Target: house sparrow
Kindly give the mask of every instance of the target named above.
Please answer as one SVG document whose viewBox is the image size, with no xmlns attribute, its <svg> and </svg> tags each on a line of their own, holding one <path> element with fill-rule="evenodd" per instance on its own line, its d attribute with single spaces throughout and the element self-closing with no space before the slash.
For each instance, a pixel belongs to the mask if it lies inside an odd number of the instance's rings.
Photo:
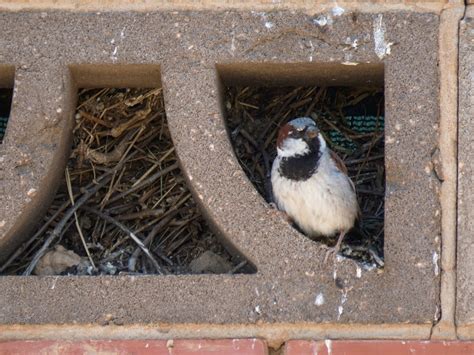
<svg viewBox="0 0 474 355">
<path fill-rule="evenodd" d="M 277 156 L 273 163 L 271 177 L 273 193 L 277 207 L 288 215 L 305 234 L 311 238 L 322 236 L 332 236 L 339 233 L 336 245 L 326 256 L 325 261 L 329 254 L 338 252 L 345 234 L 353 227 L 355 221 L 359 214 L 359 208 L 353 183 L 347 175 L 347 169 L 341 159 L 332 151 L 328 147 L 315 122 L 306 116 L 291 121 L 280 128 L 277 140 Z"/>
</svg>

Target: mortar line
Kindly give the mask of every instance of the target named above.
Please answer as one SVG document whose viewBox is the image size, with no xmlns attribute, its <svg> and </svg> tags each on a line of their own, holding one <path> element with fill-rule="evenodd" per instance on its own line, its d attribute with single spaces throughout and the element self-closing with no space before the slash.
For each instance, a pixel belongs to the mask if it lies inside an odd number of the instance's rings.
<svg viewBox="0 0 474 355">
<path fill-rule="evenodd" d="M 236 338 L 263 338 L 271 348 L 277 349 L 284 343 L 290 339 L 332 340 L 347 339 L 362 340 L 370 339 L 387 340 L 429 340 L 430 336 L 431 324 L 406 324 L 402 323 L 392 324 L 346 324 L 332 323 L 318 324 L 301 322 L 299 323 L 252 324 L 230 324 L 226 325 L 206 324 L 168 324 L 110 325 L 104 326 L 93 324 L 24 325 L 0 325 L 0 341 L 23 340 L 67 340 L 71 341 L 86 340 L 116 340 L 139 339 L 158 340 L 181 339 L 213 339 Z"/>
<path fill-rule="evenodd" d="M 465 325 L 457 326 L 457 333 L 458 339 L 463 340 L 473 340 L 474 338 L 474 324 L 467 324 Z"/>
<path fill-rule="evenodd" d="M 474 325 L 462 326 L 458 326 L 456 323 L 456 319 L 454 319 L 455 324 L 456 328 L 456 334 L 458 339 L 465 340 L 467 339 L 472 340 L 474 337 Z M 459 67 L 459 63 L 460 57 L 459 58 L 460 49 L 461 22 L 465 20 L 468 9 L 468 6 L 472 8 L 474 4 L 469 4 L 468 1 L 470 0 L 464 0 L 464 10 L 459 21 L 458 26 L 458 40 L 457 44 L 458 54 L 458 58 L 457 62 Z M 457 95 L 457 120 L 458 124 L 456 134 L 457 142 L 459 137 L 459 103 L 460 99 L 459 92 L 460 83 L 459 72 L 459 68 L 458 66 L 457 87 L 458 88 Z M 459 171 L 458 166 L 459 162 L 457 159 L 457 189 L 459 185 Z M 459 199 L 456 199 L 457 209 L 459 204 Z M 457 212 L 456 218 L 458 218 L 458 214 Z M 457 156 L 458 160 L 460 158 Z"/>
<path fill-rule="evenodd" d="M 457 169 L 458 91 L 458 59 L 459 25 L 465 10 L 465 4 L 457 7 L 445 9 L 440 15 L 439 36 L 439 74 L 440 86 L 439 90 L 440 120 L 439 148 L 443 181 L 440 190 L 441 220 L 441 277 L 440 296 L 441 318 L 433 327 L 431 335 L 432 339 L 456 339 L 455 311 L 456 303 L 456 249 L 457 227 Z"/>
</svg>

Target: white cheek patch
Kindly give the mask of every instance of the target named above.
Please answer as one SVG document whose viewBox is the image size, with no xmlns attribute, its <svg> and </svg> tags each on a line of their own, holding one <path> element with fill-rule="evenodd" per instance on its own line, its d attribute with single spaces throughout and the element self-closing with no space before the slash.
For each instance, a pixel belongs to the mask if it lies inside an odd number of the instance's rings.
<svg viewBox="0 0 474 355">
<path fill-rule="evenodd" d="M 277 150 L 279 156 L 284 157 L 291 157 L 299 155 L 303 155 L 309 152 L 309 147 L 306 142 L 302 139 L 287 138 L 283 141 L 282 148 L 278 147 Z"/>
</svg>

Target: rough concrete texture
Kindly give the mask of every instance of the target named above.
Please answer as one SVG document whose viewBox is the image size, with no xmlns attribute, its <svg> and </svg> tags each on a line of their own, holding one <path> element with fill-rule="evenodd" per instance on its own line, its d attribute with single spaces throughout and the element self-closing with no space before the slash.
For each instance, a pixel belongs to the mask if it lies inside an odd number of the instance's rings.
<svg viewBox="0 0 474 355">
<path fill-rule="evenodd" d="M 457 324 L 464 326 L 474 326 L 474 306 L 473 302 L 474 288 L 474 241 L 473 237 L 474 227 L 474 163 L 473 159 L 474 145 L 473 135 L 474 131 L 474 124 L 473 120 L 474 114 L 474 6 L 469 6 L 460 25 L 459 58 L 459 124 L 458 189 L 458 242 L 457 265 Z M 473 337 L 474 331 L 470 330 Z"/>
<path fill-rule="evenodd" d="M 0 149 L 2 188 L 0 247 L 4 255 L 27 236 L 27 232 L 47 206 L 68 155 L 76 86 L 107 86 L 127 83 L 148 85 L 156 65 L 160 65 L 168 120 L 183 170 L 203 210 L 228 246 L 244 254 L 259 269 L 256 275 L 234 275 L 110 277 L 0 277 L 0 323 L 94 323 L 111 316 L 118 324 L 147 323 L 275 323 L 288 322 L 382 324 L 431 324 L 439 315 L 439 267 L 440 209 L 438 196 L 439 182 L 433 171 L 432 156 L 438 141 L 438 13 L 388 12 L 373 14 L 346 11 L 337 16 L 329 12 L 321 14 L 332 19 L 332 24 L 320 27 L 313 21 L 318 14 L 310 15 L 296 11 L 253 12 L 249 11 L 164 11 L 145 13 L 90 13 L 50 12 L 4 13 L 0 15 L 0 64 L 16 66 L 14 104 L 6 138 Z M 354 262 L 345 260 L 323 265 L 326 249 L 302 236 L 273 213 L 246 177 L 235 157 L 229 141 L 221 109 L 220 74 L 215 64 L 221 64 L 222 78 L 228 86 L 240 74 L 253 85 L 272 84 L 272 78 L 290 74 L 298 65 L 287 67 L 287 63 L 302 63 L 312 84 L 327 85 L 343 80 L 339 75 L 351 73 L 364 85 L 370 80 L 382 81 L 381 74 L 364 77 L 356 73 L 372 68 L 377 74 L 384 63 L 386 106 L 386 149 L 385 272 L 359 270 Z M 131 78 L 126 64 L 149 64 L 134 70 L 137 76 Z M 268 75 L 252 81 L 252 67 Z M 331 71 L 320 63 L 334 63 Z M 317 295 L 322 295 L 324 302 L 315 304 Z"/>
<path fill-rule="evenodd" d="M 335 6 L 335 2 L 324 0 L 315 0 L 311 1 L 303 0 L 162 0 L 158 1 L 154 0 L 34 0 L 0 0 L 0 10 L 41 10 L 48 9 L 82 11 L 141 11 L 168 10 L 200 10 L 233 9 L 263 11 L 276 10 L 295 10 L 306 11 L 311 13 L 323 11 L 328 11 Z M 376 12 L 389 10 L 394 11 L 405 10 L 425 12 L 440 11 L 445 8 L 464 4 L 464 0 L 365 0 L 360 1 L 346 0 L 338 0 L 337 5 L 347 9 L 362 10 L 368 12 Z"/>
</svg>

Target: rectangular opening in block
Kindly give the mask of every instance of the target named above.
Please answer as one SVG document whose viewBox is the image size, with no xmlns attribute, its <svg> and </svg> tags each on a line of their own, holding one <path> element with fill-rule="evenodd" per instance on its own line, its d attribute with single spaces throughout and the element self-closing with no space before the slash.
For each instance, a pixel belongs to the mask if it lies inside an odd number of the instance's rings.
<svg viewBox="0 0 474 355">
<path fill-rule="evenodd" d="M 2 274 L 73 275 L 134 275 L 157 274 L 194 274 L 211 273 L 215 274 L 254 273 L 254 269 L 242 256 L 229 254 L 203 217 L 182 175 L 167 123 L 162 89 L 158 86 L 153 88 L 79 88 L 77 106 L 74 116 L 75 124 L 73 131 L 72 151 L 66 166 L 64 178 L 49 210 L 33 237 L 4 270 Z"/>
<path fill-rule="evenodd" d="M 14 70 L 13 66 L 4 66 L 0 65 L 0 144 L 2 143 L 6 132 L 7 125 L 10 115 L 13 93 Z"/>
<path fill-rule="evenodd" d="M 342 256 L 349 257 L 368 265 L 383 267 L 385 170 L 384 163 L 384 98 L 383 67 L 362 65 L 355 67 L 334 64 L 302 65 L 255 64 L 251 65 L 222 65 L 217 68 L 222 76 L 223 105 L 229 134 L 236 156 L 248 178 L 265 200 L 286 213 L 294 227 L 313 240 L 335 247 L 340 236 L 342 241 L 339 251 Z"/>
</svg>

